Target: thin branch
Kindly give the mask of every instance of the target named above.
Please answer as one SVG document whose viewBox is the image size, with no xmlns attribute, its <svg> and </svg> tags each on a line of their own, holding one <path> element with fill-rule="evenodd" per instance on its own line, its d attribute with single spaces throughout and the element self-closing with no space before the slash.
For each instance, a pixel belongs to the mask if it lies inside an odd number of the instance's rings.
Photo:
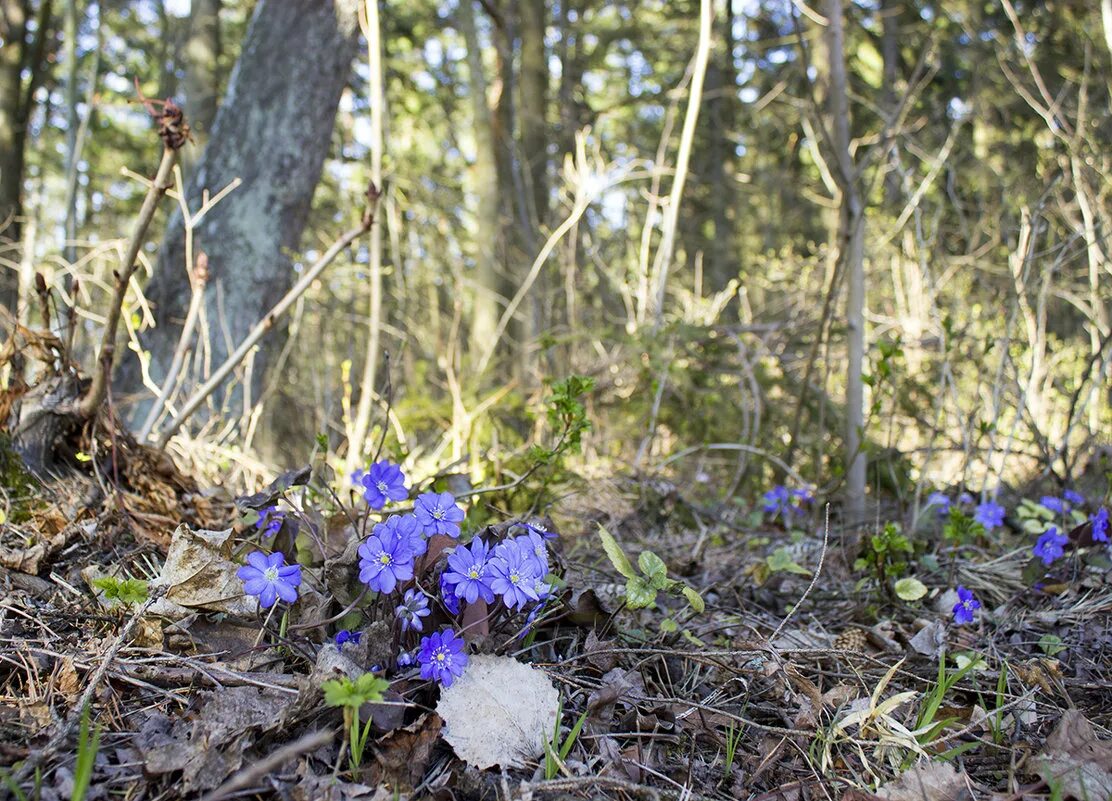
<svg viewBox="0 0 1112 801">
<path fill-rule="evenodd" d="M 115 341 L 123 303 L 132 277 L 138 265 L 137 257 L 160 200 L 172 184 L 172 170 L 177 158 L 177 151 L 169 147 L 164 147 L 162 158 L 155 178 L 148 189 L 119 270 L 116 274 L 115 292 L 108 314 L 104 329 L 98 358 L 90 388 L 77 405 L 77 414 L 84 419 L 90 419 L 104 402 L 110 377 Z"/>
<path fill-rule="evenodd" d="M 344 234 L 308 269 L 297 283 L 255 326 L 234 352 L 215 370 L 209 380 L 193 394 L 183 407 L 180 413 L 160 436 L 157 445 L 159 450 L 164 449 L 170 439 L 211 394 L 215 391 L 256 345 L 273 327 L 275 323 L 308 289 L 327 266 L 356 239 L 368 231 L 373 222 L 379 193 L 373 185 L 369 193 L 370 205 L 359 225 Z"/>
</svg>

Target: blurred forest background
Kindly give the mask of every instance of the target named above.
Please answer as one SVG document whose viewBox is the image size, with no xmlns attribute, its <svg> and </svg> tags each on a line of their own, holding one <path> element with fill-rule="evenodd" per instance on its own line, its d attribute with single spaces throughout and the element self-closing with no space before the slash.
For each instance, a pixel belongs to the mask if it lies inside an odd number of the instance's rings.
<svg viewBox="0 0 1112 801">
<path fill-rule="evenodd" d="M 167 445 L 193 471 L 243 486 L 327 446 L 338 473 L 363 465 L 382 437 L 412 472 L 469 471 L 473 481 L 526 470 L 528 444 L 544 433 L 544 383 L 578 373 L 595 379 L 580 470 L 663 471 L 723 498 L 786 471 L 829 491 L 846 489 L 851 507 L 879 488 L 907 499 L 933 483 L 965 483 L 984 492 L 1040 475 L 1071 481 L 1112 428 L 1109 215 L 1112 205 L 1112 3 L 1108 0 L 827 0 L 813 3 L 745 0 L 334 0 L 0 0 L 0 293 L 24 322 L 66 329 L 64 308 L 76 297 L 75 346 L 91 365 L 116 269 L 161 150 L 142 97 L 181 103 L 195 140 L 182 150 L 179 183 L 159 209 L 126 310 L 111 403 L 142 437 L 157 442 L 187 399 L 366 208 L 368 183 L 382 187 L 375 224 L 340 253 Z"/>
</svg>

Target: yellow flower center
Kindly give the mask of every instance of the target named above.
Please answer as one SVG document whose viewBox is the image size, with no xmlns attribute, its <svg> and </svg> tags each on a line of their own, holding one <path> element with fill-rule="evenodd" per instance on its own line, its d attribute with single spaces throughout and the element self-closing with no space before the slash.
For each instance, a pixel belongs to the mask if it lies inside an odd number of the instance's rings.
<svg viewBox="0 0 1112 801">
<path fill-rule="evenodd" d="M 383 553 L 380 557 L 380 561 L 382 565 L 389 565 L 391 562 L 391 557 L 387 554 Z"/>
<path fill-rule="evenodd" d="M 268 581 L 273 582 L 277 580 L 279 576 L 278 569 L 277 567 L 269 567 L 263 572 L 264 578 Z"/>
<path fill-rule="evenodd" d="M 468 577 L 474 579 L 478 579 L 479 575 L 478 571 L 475 567 L 471 567 L 468 573 Z"/>
<path fill-rule="evenodd" d="M 446 657 L 444 653 L 438 653 L 436 656 L 437 661 L 441 663 L 445 661 Z"/>
</svg>

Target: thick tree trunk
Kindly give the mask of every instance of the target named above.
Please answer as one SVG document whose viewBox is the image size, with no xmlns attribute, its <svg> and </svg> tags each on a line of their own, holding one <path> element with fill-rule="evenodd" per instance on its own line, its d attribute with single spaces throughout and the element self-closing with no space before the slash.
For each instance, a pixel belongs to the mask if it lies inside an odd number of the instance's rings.
<svg viewBox="0 0 1112 801">
<path fill-rule="evenodd" d="M 476 254 L 474 300 L 471 322 L 471 345 L 481 354 L 494 337 L 501 309 L 501 288 L 497 261 L 501 237 L 498 171 L 492 114 L 487 98 L 487 83 L 482 66 L 482 50 L 476 27 L 472 0 L 460 2 L 458 19 L 466 43 L 476 156 L 472 169 L 472 186 L 477 195 L 476 220 Z"/>
<path fill-rule="evenodd" d="M 187 188 L 191 209 L 199 209 L 203 192 L 215 193 L 239 176 L 244 182 L 205 217 L 194 231 L 196 253 L 207 253 L 208 269 L 205 304 L 212 364 L 219 364 L 290 287 L 294 278 L 290 254 L 297 251 L 330 142 L 337 105 L 345 85 L 357 43 L 357 0 L 259 0 L 250 22 L 241 53 L 203 155 Z M 158 382 L 170 363 L 191 295 L 184 254 L 184 223 L 179 211 L 173 216 L 164 235 L 155 273 L 145 292 L 155 307 L 159 326 L 143 337 L 143 347 L 150 352 L 152 377 Z M 275 332 L 263 342 L 253 361 L 251 397 L 256 397 L 272 353 L 281 348 L 281 333 Z M 120 386 L 127 392 L 141 388 L 139 365 L 133 357 L 120 366 Z M 149 402 L 144 402 L 135 410 L 142 413 Z"/>
<path fill-rule="evenodd" d="M 25 41 L 29 3 L 24 0 L 0 0 L 0 37 L 5 43 L 0 49 L 0 239 L 16 242 L 20 241 L 21 190 L 23 171 L 23 145 L 25 138 L 25 122 L 22 109 L 23 97 L 21 72 L 23 67 Z M 11 310 L 15 310 L 18 293 L 18 273 L 0 265 L 0 303 Z"/>
</svg>

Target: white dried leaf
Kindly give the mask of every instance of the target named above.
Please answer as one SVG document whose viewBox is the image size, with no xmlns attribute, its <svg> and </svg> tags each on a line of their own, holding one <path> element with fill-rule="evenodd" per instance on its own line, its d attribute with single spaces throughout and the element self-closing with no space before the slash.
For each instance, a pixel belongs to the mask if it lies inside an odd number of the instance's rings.
<svg viewBox="0 0 1112 801">
<path fill-rule="evenodd" d="M 508 657 L 473 655 L 462 676 L 449 687 L 443 688 L 436 711 L 444 722 L 443 735 L 459 757 L 477 768 L 484 769 L 498 765 L 505 768 L 522 766 L 525 759 L 536 758 L 544 752 L 544 745 L 555 730 L 559 706 L 559 694 L 543 672 Z"/>
</svg>

